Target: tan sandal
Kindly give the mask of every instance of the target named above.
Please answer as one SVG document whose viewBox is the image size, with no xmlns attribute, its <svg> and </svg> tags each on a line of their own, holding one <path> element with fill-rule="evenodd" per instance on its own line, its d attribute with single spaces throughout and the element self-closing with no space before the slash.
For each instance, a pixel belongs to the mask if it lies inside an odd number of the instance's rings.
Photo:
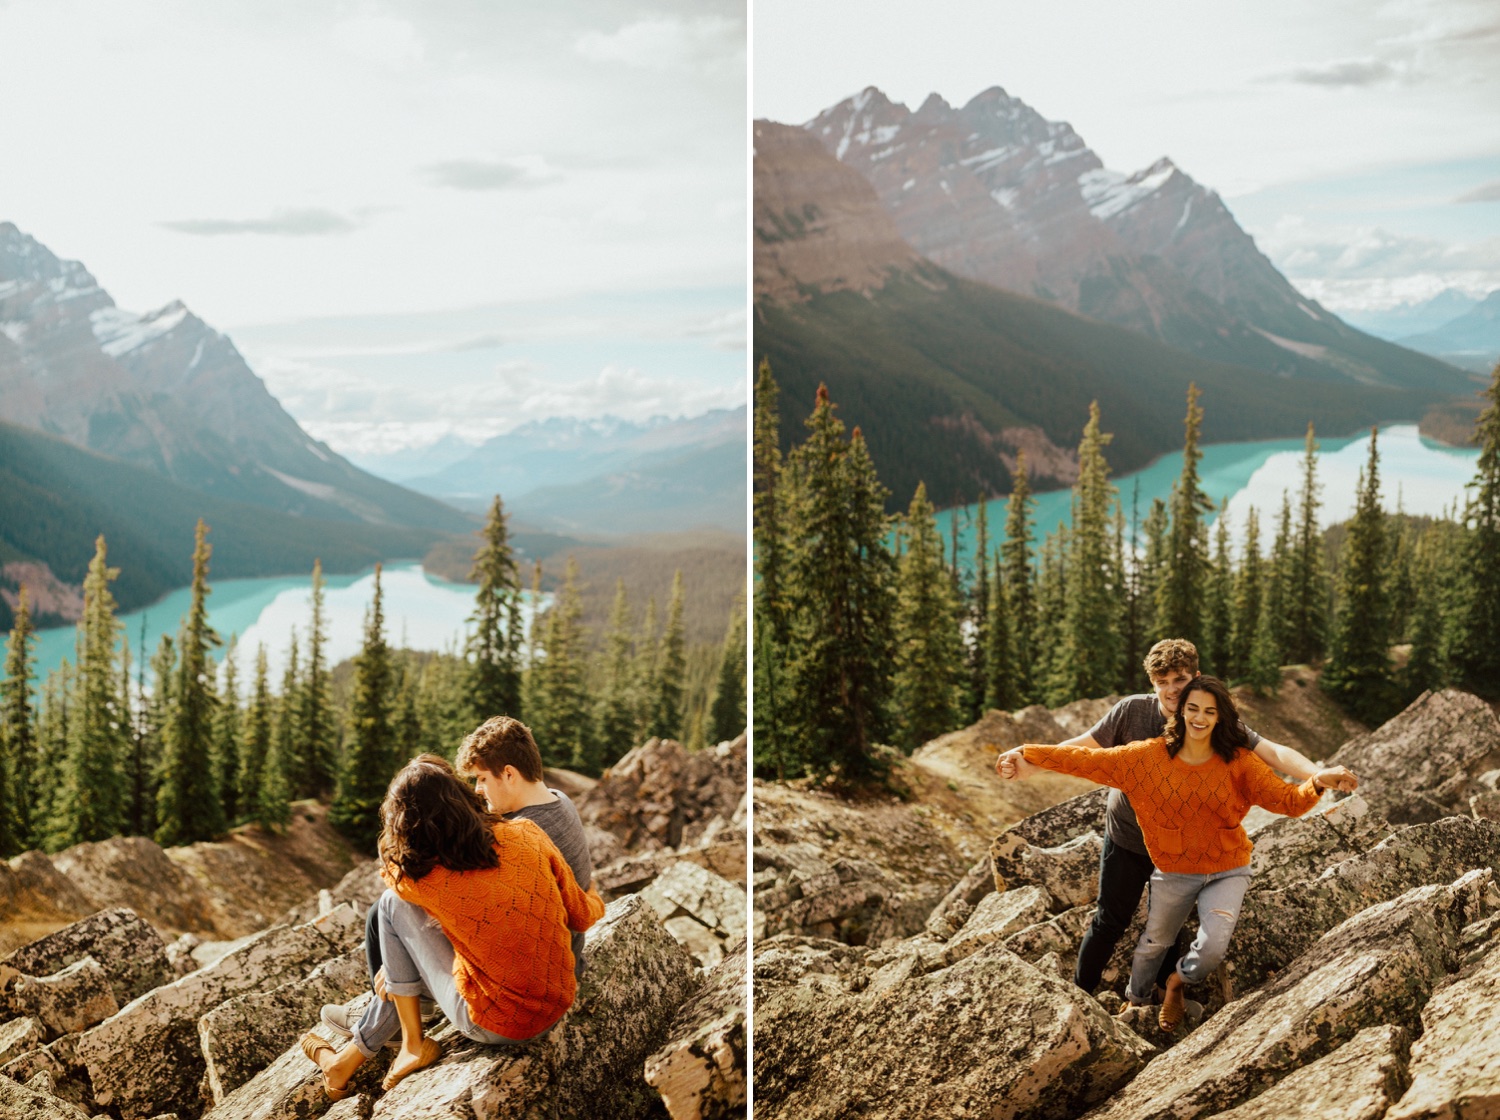
<svg viewBox="0 0 1500 1120">
<path fill-rule="evenodd" d="M 419 1059 L 410 1066 L 397 1073 L 393 1067 L 382 1082 L 382 1088 L 388 1091 L 412 1074 L 437 1062 L 442 1056 L 442 1049 L 434 1039 L 423 1037 Z"/>
<path fill-rule="evenodd" d="M 1184 983 L 1179 975 L 1174 974 L 1168 980 L 1158 1018 L 1158 1025 L 1163 1032 L 1173 1033 L 1182 1022 L 1185 1012 Z"/>
<path fill-rule="evenodd" d="M 326 1076 L 317 1060 L 317 1054 L 326 1049 L 337 1053 L 334 1047 L 325 1039 L 309 1030 L 300 1038 L 299 1043 L 304 1055 L 318 1067 L 322 1081 L 323 1092 L 329 1100 L 336 1101 L 344 1099 L 351 1095 L 353 1090 L 347 1087 L 341 1089 L 332 1087 L 328 1082 Z"/>
</svg>

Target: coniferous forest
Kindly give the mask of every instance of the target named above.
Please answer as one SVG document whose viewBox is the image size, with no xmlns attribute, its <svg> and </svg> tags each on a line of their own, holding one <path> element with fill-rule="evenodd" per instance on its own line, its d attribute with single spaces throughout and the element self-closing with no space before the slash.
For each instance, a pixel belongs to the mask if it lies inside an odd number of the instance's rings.
<svg viewBox="0 0 1500 1120">
<path fill-rule="evenodd" d="M 847 433 L 825 386 L 819 388 L 803 441 L 783 455 L 778 387 L 764 361 L 755 386 L 754 454 L 755 588 L 755 768 L 764 777 L 833 776 L 850 782 L 876 776 L 902 751 L 976 720 L 990 707 L 1007 710 L 1145 690 L 1143 655 L 1157 639 L 1185 636 L 1198 646 L 1202 670 L 1265 693 L 1278 689 L 1284 664 L 1319 664 L 1321 686 L 1354 717 L 1373 726 L 1398 712 L 1424 691 L 1452 685 L 1500 701 L 1500 401 L 1500 366 L 1494 372 L 1477 425 L 1478 464 L 1464 504 L 1435 519 L 1384 511 L 1377 432 L 1372 429 L 1352 518 L 1325 531 L 1319 529 L 1318 443 L 1309 424 L 1299 488 L 1273 509 L 1248 511 L 1240 549 L 1231 548 L 1228 523 L 1201 488 L 1199 439 L 1206 405 L 1193 385 L 1187 394 L 1183 467 L 1168 500 L 1129 510 L 1108 480 L 1106 419 L 1094 403 L 1081 439 L 1069 523 L 1038 539 L 1024 455 L 1018 455 L 1001 546 L 992 549 L 981 504 L 973 556 L 943 545 L 925 487 L 919 485 L 904 517 L 884 514 L 887 496 L 859 427 Z"/>
<path fill-rule="evenodd" d="M 405 760 L 425 750 L 452 758 L 463 736 L 494 713 L 514 715 L 531 725 L 546 764 L 596 775 L 650 736 L 676 738 L 692 748 L 734 737 L 746 727 L 746 630 L 743 606 L 736 607 L 721 645 L 689 647 L 683 635 L 684 589 L 679 571 L 667 604 L 634 604 L 621 580 L 605 632 L 594 636 L 583 624 L 573 569 L 549 609 L 522 625 L 522 578 L 499 497 L 495 497 L 470 574 L 477 586 L 467 648 L 434 653 L 392 648 L 386 635 L 378 564 L 360 651 L 351 664 L 329 666 L 321 564 L 315 561 L 307 624 L 289 634 L 286 669 L 279 682 L 268 679 L 266 649 L 244 650 L 215 633 L 207 621 L 212 551 L 209 526 L 199 521 L 193 551 L 191 604 L 175 639 L 164 635 L 154 652 L 134 651 L 116 615 L 106 540 L 100 535 L 84 581 L 75 657 L 33 686 L 33 635 L 27 591 L 21 588 L 0 674 L 0 858 L 36 847 L 49 851 L 117 835 L 145 835 L 166 846 L 212 839 L 241 822 L 284 829 L 295 799 L 318 798 L 329 802 L 329 820 L 359 846 L 373 851 L 385 786 Z"/>
</svg>

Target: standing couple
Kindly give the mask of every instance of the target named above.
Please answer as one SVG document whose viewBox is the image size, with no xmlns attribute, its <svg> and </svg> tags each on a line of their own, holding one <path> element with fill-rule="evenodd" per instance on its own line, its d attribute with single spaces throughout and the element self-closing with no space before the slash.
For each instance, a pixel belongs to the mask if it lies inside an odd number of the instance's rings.
<svg viewBox="0 0 1500 1120">
<path fill-rule="evenodd" d="M 1243 725 L 1226 686 L 1216 678 L 1199 675 L 1197 649 L 1188 641 L 1173 638 L 1153 645 L 1144 662 L 1154 692 L 1121 699 L 1089 732 L 1056 746 L 1026 745 L 1000 755 L 995 769 L 1006 780 L 1025 779 L 1042 768 L 1060 771 L 1110 785 L 1096 914 L 1079 950 L 1074 983 L 1092 994 L 1114 949 L 1134 915 L 1143 889 L 1150 883 L 1147 923 L 1134 954 L 1128 993 L 1131 1004 L 1149 1004 L 1161 988 L 1160 1027 L 1172 1032 L 1183 1019 L 1185 985 L 1202 981 L 1223 961 L 1249 882 L 1252 845 L 1241 824 L 1251 805 L 1298 817 L 1316 805 L 1325 789 L 1354 790 L 1358 779 L 1344 767 L 1321 768 L 1293 749 L 1268 741 Z M 1180 959 L 1173 959 L 1177 936 L 1196 902 L 1201 926 L 1190 948 Z M 1295 786 L 1277 778 L 1272 766 L 1302 781 Z"/>
<path fill-rule="evenodd" d="M 410 761 L 393 779 L 381 807 L 380 871 L 387 888 L 368 913 L 365 948 L 375 998 L 355 1022 L 341 1004 L 323 1007 L 323 1025 L 347 1041 L 340 1049 L 310 1031 L 302 1037 L 302 1050 L 321 1069 L 325 1094 L 334 1101 L 349 1095 L 348 1081 L 362 1062 L 402 1038 L 382 1085 L 387 1089 L 442 1056 L 438 1044 L 424 1035 L 421 1000 L 430 999 L 464 1037 L 483 1044 L 506 1045 L 532 1039 L 554 1025 L 571 1006 L 583 968 L 583 932 L 604 914 L 604 902 L 589 886 L 593 870 L 579 814 L 565 794 L 545 786 L 541 757 L 528 727 L 502 715 L 484 722 L 459 748 L 456 769 L 440 756 L 424 754 Z M 472 788 L 458 774 L 474 776 Z"/>
</svg>

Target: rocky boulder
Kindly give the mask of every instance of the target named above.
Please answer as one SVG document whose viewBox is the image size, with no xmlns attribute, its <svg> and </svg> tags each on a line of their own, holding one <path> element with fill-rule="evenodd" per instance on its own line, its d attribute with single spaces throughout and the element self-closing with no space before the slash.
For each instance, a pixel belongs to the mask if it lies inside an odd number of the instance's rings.
<svg viewBox="0 0 1500 1120">
<path fill-rule="evenodd" d="M 1396 824 L 1427 823 L 1447 815 L 1470 815 L 1470 797 L 1484 790 L 1479 776 L 1500 766 L 1500 719 L 1485 701 L 1465 692 L 1449 689 L 1424 693 L 1402 713 L 1369 734 L 1355 738 L 1339 749 L 1328 762 L 1347 766 L 1361 777 L 1360 792 L 1376 815 Z"/>
<path fill-rule="evenodd" d="M 17 1120 L 89 1120 L 89 1114 L 71 1103 L 57 1097 L 37 1086 L 20 1084 L 0 1075 L 0 1116 Z"/>
<path fill-rule="evenodd" d="M 743 887 L 734 885 L 693 863 L 684 861 L 673 865 L 638 894 L 641 900 L 651 906 L 665 927 L 694 957 L 701 967 L 714 968 L 723 959 L 727 945 L 744 940 L 746 932 L 746 895 Z"/>
<path fill-rule="evenodd" d="M 117 908 L 100 911 L 16 950 L 0 962 L 0 988 L 19 972 L 33 976 L 51 975 L 88 956 L 95 960 L 105 973 L 116 1001 L 121 1005 L 176 977 L 163 938 L 131 909 Z"/>
<path fill-rule="evenodd" d="M 667 1031 L 668 1042 L 645 1062 L 645 1080 L 658 1092 L 672 1120 L 729 1120 L 746 1115 L 746 954 L 743 940 L 706 976 L 701 990 L 679 1008 Z"/>
<path fill-rule="evenodd" d="M 1269 1089 L 1244 1104 L 1216 1115 L 1215 1120 L 1282 1120 L 1295 1116 L 1317 1117 L 1321 1120 L 1381 1120 L 1409 1083 L 1406 1065 L 1411 1045 L 1410 1031 L 1400 1026 L 1383 1025 L 1364 1029 L 1331 1053 L 1294 1072 Z"/>
<path fill-rule="evenodd" d="M 53 1037 L 79 1032 L 101 1022 L 118 1011 L 119 1007 L 104 970 L 92 956 L 85 956 L 52 975 L 44 977 L 21 976 L 13 983 L 11 1001 L 17 1010 L 41 1023 Z"/>
<path fill-rule="evenodd" d="M 746 736 L 742 734 L 733 741 L 699 751 L 688 751 L 678 742 L 654 738 L 627 753 L 605 773 L 595 786 L 577 804 L 584 824 L 615 834 L 628 852 L 694 844 L 718 817 L 729 822 L 745 798 Z"/>
</svg>

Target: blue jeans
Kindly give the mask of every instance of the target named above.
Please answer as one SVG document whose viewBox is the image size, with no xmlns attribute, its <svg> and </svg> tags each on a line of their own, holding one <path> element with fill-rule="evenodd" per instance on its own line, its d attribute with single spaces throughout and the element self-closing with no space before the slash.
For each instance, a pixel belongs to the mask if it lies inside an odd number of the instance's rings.
<svg viewBox="0 0 1500 1120">
<path fill-rule="evenodd" d="M 1199 916 L 1199 931 L 1188 951 L 1178 961 L 1176 971 L 1186 984 L 1202 981 L 1224 959 L 1250 880 L 1250 868 L 1246 866 L 1209 874 L 1165 873 L 1158 869 L 1150 877 L 1147 922 L 1134 954 L 1128 995 L 1132 1004 L 1150 1003 L 1161 959 L 1170 949 L 1196 902 Z"/>
<path fill-rule="evenodd" d="M 1082 940 L 1077 957 L 1074 982 L 1078 987 L 1091 994 L 1099 987 L 1102 975 L 1119 941 L 1133 920 L 1143 891 L 1155 868 L 1149 856 L 1118 845 L 1106 834 L 1101 851 L 1097 903 L 1094 917 Z M 1157 983 L 1164 985 L 1176 964 L 1175 944 L 1173 950 L 1163 957 Z"/>
<path fill-rule="evenodd" d="M 472 1041 L 489 1045 L 514 1044 L 518 1042 L 473 1024 L 467 1004 L 458 991 L 452 974 L 455 952 L 437 920 L 420 907 L 399 898 L 394 891 L 386 890 L 377 903 L 379 949 L 389 995 L 431 996 L 458 1031 Z M 369 1004 L 355 1026 L 352 1041 L 361 1053 L 370 1058 L 402 1029 L 394 1002 L 377 998 Z"/>
</svg>

